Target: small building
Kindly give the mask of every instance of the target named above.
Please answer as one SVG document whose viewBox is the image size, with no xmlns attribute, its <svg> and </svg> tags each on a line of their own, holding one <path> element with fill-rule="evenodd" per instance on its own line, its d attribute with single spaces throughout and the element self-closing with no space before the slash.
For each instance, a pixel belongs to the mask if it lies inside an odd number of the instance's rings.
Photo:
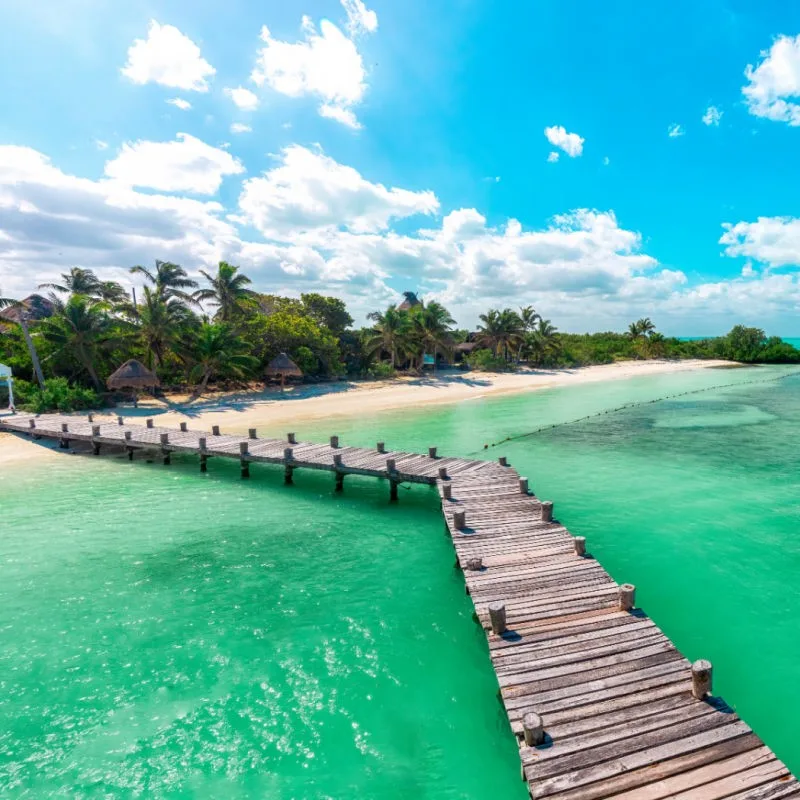
<svg viewBox="0 0 800 800">
<path fill-rule="evenodd" d="M 9 405 L 8 407 L 12 414 L 16 412 L 13 391 L 13 376 L 11 368 L 3 364 L 0 364 L 0 384 L 4 384 L 8 387 L 9 401 Z"/>
</svg>

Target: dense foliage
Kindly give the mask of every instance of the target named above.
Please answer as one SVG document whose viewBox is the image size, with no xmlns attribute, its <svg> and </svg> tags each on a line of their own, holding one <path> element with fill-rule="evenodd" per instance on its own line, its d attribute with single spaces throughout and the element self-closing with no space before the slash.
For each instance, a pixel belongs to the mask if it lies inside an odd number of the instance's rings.
<svg viewBox="0 0 800 800">
<path fill-rule="evenodd" d="M 0 308 L 10 309 L 0 327 L 0 358 L 19 378 L 20 404 L 38 411 L 54 408 L 66 411 L 97 405 L 110 373 L 129 358 L 138 359 L 156 373 L 165 389 L 191 387 L 197 397 L 212 385 L 223 388 L 263 380 L 268 363 L 282 352 L 288 354 L 309 381 L 341 376 L 389 378 L 399 370 L 414 371 L 454 364 L 482 371 L 516 370 L 519 366 L 550 367 L 602 364 L 624 359 L 673 358 L 722 358 L 749 363 L 800 363 L 800 352 L 777 337 L 767 338 L 761 329 L 737 326 L 723 338 L 689 341 L 663 337 L 648 317 L 631 324 L 626 333 L 563 334 L 532 308 L 492 309 L 481 315 L 477 331 L 457 330 L 451 313 L 437 301 L 424 301 L 408 291 L 402 304 L 369 314 L 370 327 L 353 330 L 353 320 L 342 300 L 309 292 L 298 299 L 257 293 L 248 277 L 235 266 L 221 261 L 214 272 L 200 271 L 206 283 L 202 287 L 178 264 L 156 261 L 153 268 L 137 266 L 130 270 L 146 282 L 138 300 L 129 296 L 118 283 L 100 281 L 90 269 L 73 268 L 60 282 L 39 287 L 50 291 L 46 301 L 36 297 L 36 309 L 50 314 L 43 318 L 16 300 L 0 298 Z"/>
</svg>

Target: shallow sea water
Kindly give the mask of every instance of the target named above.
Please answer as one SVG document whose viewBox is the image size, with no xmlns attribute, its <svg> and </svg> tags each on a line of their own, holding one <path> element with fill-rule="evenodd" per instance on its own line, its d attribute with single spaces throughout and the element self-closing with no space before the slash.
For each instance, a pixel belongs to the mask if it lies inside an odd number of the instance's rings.
<svg viewBox="0 0 800 800">
<path fill-rule="evenodd" d="M 283 487 L 280 469 L 255 466 L 250 482 L 238 479 L 238 464 L 212 460 L 205 476 L 192 458 L 175 458 L 171 467 L 110 457 L 64 457 L 0 474 L 0 797 L 306 798 L 523 798 L 516 748 L 502 712 L 482 633 L 475 623 L 432 490 L 414 486 L 391 507 L 387 487 L 377 480 L 347 478 L 344 494 L 335 495 L 330 476 L 298 471 L 293 487 Z M 752 368 L 665 375 L 328 421 L 297 429 L 298 436 L 317 440 L 338 432 L 344 443 L 421 449 L 436 444 L 444 454 L 509 457 L 539 495 L 555 501 L 556 516 L 587 543 L 616 579 L 637 584 L 637 600 L 690 658 L 707 657 L 715 664 L 715 686 L 789 765 L 800 771 L 795 733 L 800 707 L 799 473 L 800 379 L 791 368 Z"/>
</svg>

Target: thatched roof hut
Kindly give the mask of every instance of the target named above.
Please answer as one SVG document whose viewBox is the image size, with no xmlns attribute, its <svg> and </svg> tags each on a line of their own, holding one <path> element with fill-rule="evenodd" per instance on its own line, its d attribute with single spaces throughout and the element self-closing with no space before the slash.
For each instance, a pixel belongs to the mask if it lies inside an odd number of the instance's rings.
<svg viewBox="0 0 800 800">
<path fill-rule="evenodd" d="M 284 386 L 286 377 L 302 377 L 304 372 L 290 359 L 286 353 L 281 353 L 271 361 L 266 369 L 266 377 L 277 376 L 281 378 L 281 390 Z"/>
<path fill-rule="evenodd" d="M 107 383 L 108 388 L 113 390 L 125 388 L 131 388 L 135 389 L 144 388 L 152 388 L 160 385 L 158 377 L 137 360 L 133 359 L 127 361 L 120 367 L 108 378 Z"/>
<path fill-rule="evenodd" d="M 37 294 L 33 294 L 16 304 L 11 306 L 0 311 L 0 323 L 19 323 L 24 314 L 29 321 L 37 321 L 51 317 L 54 312 L 54 306 L 51 301 Z"/>
<path fill-rule="evenodd" d="M 414 307 L 422 305 L 415 292 L 405 291 L 407 292 L 403 292 L 404 300 L 397 306 L 397 310 L 402 311 L 407 311 Z"/>
</svg>

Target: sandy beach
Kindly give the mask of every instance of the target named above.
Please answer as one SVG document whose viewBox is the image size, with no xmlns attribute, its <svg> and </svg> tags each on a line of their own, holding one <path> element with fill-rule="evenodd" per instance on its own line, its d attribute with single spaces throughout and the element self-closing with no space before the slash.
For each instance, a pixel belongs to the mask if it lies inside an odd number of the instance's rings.
<svg viewBox="0 0 800 800">
<path fill-rule="evenodd" d="M 416 407 L 473 400 L 477 398 L 530 391 L 554 387 L 579 385 L 611 380 L 624 380 L 632 377 L 731 366 L 730 362 L 697 360 L 675 361 L 624 362 L 566 370 L 542 370 L 504 374 L 472 373 L 460 374 L 446 373 L 439 377 L 401 378 L 391 381 L 369 382 L 347 382 L 298 387 L 281 394 L 276 391 L 211 395 L 189 404 L 187 396 L 170 396 L 165 401 L 149 399 L 140 403 L 139 409 L 124 407 L 113 412 L 137 417 L 156 416 L 159 424 L 174 425 L 187 420 L 192 427 L 207 428 L 216 423 L 230 432 L 244 432 L 251 427 L 295 426 L 305 421 L 342 416 L 367 415 L 376 412 L 412 406 Z M 10 434 L 0 433 L 0 468 L 30 458 L 56 458 L 59 453 Z"/>
</svg>

